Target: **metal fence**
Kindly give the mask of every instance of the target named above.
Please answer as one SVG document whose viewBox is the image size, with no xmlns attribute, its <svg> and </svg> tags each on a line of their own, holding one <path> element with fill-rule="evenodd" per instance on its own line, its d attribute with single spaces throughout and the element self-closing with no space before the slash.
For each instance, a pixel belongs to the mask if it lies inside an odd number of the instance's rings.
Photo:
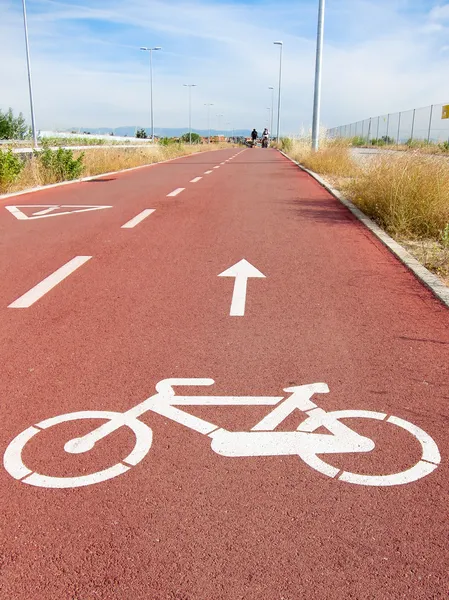
<svg viewBox="0 0 449 600">
<path fill-rule="evenodd" d="M 383 140 L 391 143 L 402 144 L 412 141 L 421 141 L 431 143 L 438 143 L 449 141 L 449 118 L 443 118 L 444 104 L 436 104 L 430 106 L 368 118 L 357 122 L 332 128 L 327 130 L 327 136 L 334 138 L 350 138 L 359 137 L 364 139 L 368 142 L 375 140 Z"/>
</svg>

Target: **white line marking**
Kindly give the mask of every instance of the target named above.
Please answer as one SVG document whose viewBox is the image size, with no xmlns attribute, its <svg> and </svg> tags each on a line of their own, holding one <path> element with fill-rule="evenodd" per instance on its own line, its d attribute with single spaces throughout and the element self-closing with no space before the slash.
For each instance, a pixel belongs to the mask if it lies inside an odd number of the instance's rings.
<svg viewBox="0 0 449 600">
<path fill-rule="evenodd" d="M 129 229 L 133 228 L 142 221 L 154 212 L 155 212 L 155 209 L 146 209 L 143 211 L 120 228 L 125 229 Z"/>
<path fill-rule="evenodd" d="M 194 179 L 189 182 L 191 183 L 196 183 L 202 179 L 202 177 L 198 177 L 194 178 Z"/>
<path fill-rule="evenodd" d="M 221 166 L 216 166 L 212 169 L 219 169 L 220 167 Z"/>
<path fill-rule="evenodd" d="M 207 175 L 213 173 L 213 171 L 211 170 L 209 171 L 207 171 L 203 174 Z"/>
<path fill-rule="evenodd" d="M 177 189 L 167 195 L 167 197 L 174 197 L 178 195 L 184 191 L 186 189 L 184 188 L 177 188 Z"/>
<path fill-rule="evenodd" d="M 265 278 L 265 275 L 247 261 L 244 259 L 219 275 L 219 277 L 235 277 L 235 282 L 231 307 L 230 316 L 244 316 L 245 314 L 247 288 L 248 278 Z"/>
<path fill-rule="evenodd" d="M 33 213 L 33 216 L 40 216 L 48 214 L 61 207 L 58 205 L 57 205 L 53 207 L 50 207 L 41 211 Z"/>
<path fill-rule="evenodd" d="M 8 308 L 28 308 L 41 298 L 58 284 L 93 257 L 89 256 L 77 256 L 42 281 L 18 299 L 8 306 Z"/>
<path fill-rule="evenodd" d="M 55 217 L 59 216 L 106 209 L 112 208 L 112 206 L 98 205 L 99 206 L 83 205 L 51 205 L 53 206 L 45 205 L 19 205 L 15 206 L 4 206 L 9 212 L 19 220 L 32 220 Z M 33 213 L 33 216 L 29 216 L 21 210 L 23 208 L 46 208 L 38 212 Z M 55 213 L 53 212 L 62 208 L 69 208 L 77 210 L 72 210 Z"/>
</svg>

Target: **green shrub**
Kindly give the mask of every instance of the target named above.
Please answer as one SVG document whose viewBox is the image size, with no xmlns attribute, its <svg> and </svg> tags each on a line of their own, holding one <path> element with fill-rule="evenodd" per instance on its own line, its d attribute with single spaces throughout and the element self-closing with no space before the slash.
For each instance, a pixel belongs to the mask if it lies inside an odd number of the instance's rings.
<svg viewBox="0 0 449 600">
<path fill-rule="evenodd" d="M 4 152 L 0 150 L 0 186 L 4 187 L 14 182 L 18 178 L 22 171 L 24 167 L 24 161 L 20 157 L 16 155 L 10 150 Z"/>
<path fill-rule="evenodd" d="M 14 117 L 13 111 L 10 107 L 7 112 L 2 112 L 0 109 L 0 139 L 21 140 L 30 136 L 30 130 L 26 123 L 22 113 L 19 113 L 18 117 Z"/>
<path fill-rule="evenodd" d="M 191 139 L 190 137 L 190 133 L 186 133 L 180 138 L 182 143 L 190 143 L 190 138 L 192 144 L 200 144 L 202 140 L 201 136 L 197 133 L 192 132 L 191 135 Z"/>
<path fill-rule="evenodd" d="M 43 172 L 43 178 L 48 182 L 57 182 L 71 180 L 79 178 L 83 171 L 83 166 L 84 152 L 75 160 L 72 150 L 60 148 L 53 150 L 47 146 L 41 151 L 35 151 L 34 155 L 38 163 L 40 168 Z"/>
<path fill-rule="evenodd" d="M 351 139 L 351 145 L 356 147 L 360 147 L 366 145 L 367 142 L 366 138 L 365 138 L 361 136 L 356 136 Z"/>
<path fill-rule="evenodd" d="M 164 137 L 159 140 L 159 144 L 163 146 L 167 146 L 180 143 L 178 138 L 174 138 Z M 192 138 L 193 140 L 193 136 L 192 134 Z"/>
<path fill-rule="evenodd" d="M 442 151 L 447 152 L 449 151 L 449 143 L 448 141 L 442 142 L 444 143 L 439 144 L 439 147 Z"/>
</svg>

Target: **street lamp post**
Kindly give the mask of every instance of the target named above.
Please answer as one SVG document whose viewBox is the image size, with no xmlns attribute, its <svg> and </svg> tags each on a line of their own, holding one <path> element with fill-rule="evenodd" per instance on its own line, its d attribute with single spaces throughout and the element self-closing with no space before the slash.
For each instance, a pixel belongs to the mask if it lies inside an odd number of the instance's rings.
<svg viewBox="0 0 449 600">
<path fill-rule="evenodd" d="M 28 80 L 29 86 L 30 106 L 32 129 L 33 143 L 36 148 L 38 144 L 37 133 L 35 123 L 35 117 L 32 86 L 31 68 L 29 46 L 28 33 L 27 20 L 26 1 L 22 0 L 23 10 L 24 32 L 25 38 L 26 54 L 27 62 Z"/>
<path fill-rule="evenodd" d="M 267 107 L 268 114 L 267 121 L 267 128 L 271 127 L 270 126 L 270 122 L 271 108 L 269 107 Z"/>
<path fill-rule="evenodd" d="M 317 31 L 316 65 L 315 76 L 314 104 L 313 109 L 312 138 L 312 147 L 314 151 L 317 151 L 319 147 L 319 134 L 320 118 L 321 96 L 321 84 L 322 58 L 324 34 L 325 1 L 326 0 L 319 0 L 318 22 Z"/>
<path fill-rule="evenodd" d="M 150 100 L 151 122 L 151 139 L 154 144 L 154 119 L 153 98 L 153 51 L 158 51 L 163 49 L 160 47 L 149 48 L 145 47 L 141 47 L 140 50 L 149 52 L 150 58 Z"/>
<path fill-rule="evenodd" d="M 229 126 L 229 133 L 231 129 L 231 122 L 226 122 L 225 125 L 225 127 Z"/>
<path fill-rule="evenodd" d="M 272 86 L 271 85 L 268 89 L 272 91 L 271 98 L 271 118 L 270 135 L 273 135 L 273 128 L 274 108 L 274 87 Z"/>
<path fill-rule="evenodd" d="M 210 108 L 215 105 L 211 103 L 208 103 L 204 105 L 208 107 L 208 125 L 209 135 L 208 142 L 210 145 L 211 139 L 211 132 L 210 113 Z"/>
<path fill-rule="evenodd" d="M 190 146 L 192 143 L 192 137 L 191 118 L 191 92 L 193 87 L 197 87 L 196 84 L 183 84 L 184 87 L 188 87 L 189 89 L 189 140 Z"/>
<path fill-rule="evenodd" d="M 273 44 L 280 46 L 280 55 L 279 78 L 278 102 L 277 128 L 277 142 L 279 142 L 280 136 L 280 122 L 281 100 L 281 93 L 282 71 L 283 48 L 283 41 L 277 41 Z"/>
</svg>

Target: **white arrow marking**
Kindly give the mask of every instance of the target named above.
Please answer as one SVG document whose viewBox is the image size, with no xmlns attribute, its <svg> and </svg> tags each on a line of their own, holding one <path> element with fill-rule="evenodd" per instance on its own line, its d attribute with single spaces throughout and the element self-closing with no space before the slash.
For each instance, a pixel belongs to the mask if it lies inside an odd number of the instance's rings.
<svg viewBox="0 0 449 600">
<path fill-rule="evenodd" d="M 242 260 L 219 275 L 219 277 L 235 277 L 235 282 L 230 313 L 230 316 L 244 316 L 246 303 L 247 282 L 248 278 L 265 278 L 266 276 L 244 259 Z"/>
</svg>

